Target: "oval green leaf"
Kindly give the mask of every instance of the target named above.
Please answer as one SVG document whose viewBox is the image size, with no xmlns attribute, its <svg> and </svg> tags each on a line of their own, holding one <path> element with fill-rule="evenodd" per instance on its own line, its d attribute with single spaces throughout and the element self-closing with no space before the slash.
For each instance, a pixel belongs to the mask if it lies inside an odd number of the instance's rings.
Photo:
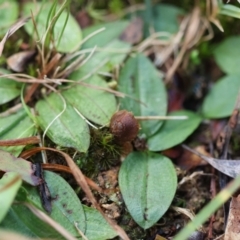
<svg viewBox="0 0 240 240">
<path fill-rule="evenodd" d="M 67 12 L 63 11 L 57 20 L 56 24 L 54 26 L 54 40 L 56 49 L 61 52 L 71 52 L 76 50 L 80 48 L 82 37 L 82 33 L 80 28 L 78 24 L 71 14 L 69 12 L 69 17 Z M 26 16 L 31 16 L 31 10 L 34 14 L 36 23 L 40 39 L 42 38 L 46 31 L 46 27 L 47 21 L 53 2 L 45 2 L 43 3 L 25 3 L 23 6 L 23 11 Z M 32 36 L 34 32 L 34 26 L 31 20 L 30 22 L 24 25 L 25 28 L 28 34 Z M 38 10 L 42 7 L 41 11 L 38 14 Z M 61 41 L 57 44 L 60 37 L 61 37 Z M 63 35 L 61 36 L 61 34 L 64 27 Z M 65 24 L 67 17 L 68 19 L 66 25 Z M 59 9 L 59 6 L 56 8 Z"/>
<path fill-rule="evenodd" d="M 0 33 L 1 36 L 7 33 L 8 30 L 13 23 L 17 20 L 18 16 L 18 11 L 19 11 L 18 7 L 18 3 L 14 0 L 4 1 L 6 0 L 0 0 L 0 20 L 1 24 Z"/>
<path fill-rule="evenodd" d="M 170 4 L 164 4 L 160 3 L 162 4 L 157 4 L 153 9 L 153 15 L 154 17 L 153 22 L 155 31 L 160 32 L 176 33 L 179 29 L 179 17 L 184 15 L 184 10 L 180 8 Z"/>
<path fill-rule="evenodd" d="M 205 98 L 203 103 L 202 112 L 203 116 L 207 118 L 221 118 L 225 117 L 230 116 L 235 106 L 240 87 L 240 74 L 238 75 L 231 75 L 221 78 L 213 87 Z"/>
<path fill-rule="evenodd" d="M 13 172 L 8 172 L 10 173 L 5 173 L 1 179 L 0 180 L 0 201 L 1 205 L 0 218 L 0 222 L 3 220 L 9 209 L 16 195 L 19 188 L 20 188 L 21 184 L 22 183 L 21 178 L 18 174 Z"/>
<path fill-rule="evenodd" d="M 167 100 L 165 87 L 163 82 L 157 71 L 151 62 L 143 54 L 139 54 L 135 57 L 131 58 L 127 61 L 120 74 L 119 83 L 119 91 L 129 95 L 119 100 L 121 109 L 125 109 L 133 112 L 135 116 L 165 116 L 167 109 Z M 147 138 L 154 134 L 158 130 L 162 124 L 162 121 L 151 120 L 149 121 L 141 121 L 141 132 L 144 133 Z"/>
<path fill-rule="evenodd" d="M 223 41 L 215 48 L 214 53 L 215 58 L 217 63 L 223 71 L 229 74 L 240 74 L 240 67 L 239 69 L 240 64 L 240 60 L 239 55 L 240 57 L 240 51 L 239 47 L 240 43 L 240 37 L 238 36 L 232 36 L 234 37 L 230 37 Z"/>
<path fill-rule="evenodd" d="M 119 176 L 119 184 L 124 201 L 132 217 L 141 227 L 145 229 L 149 228 L 157 222 L 162 217 L 169 207 L 174 197 L 177 185 L 177 179 L 176 172 L 170 160 L 162 155 L 150 152 L 133 152 L 127 156 L 120 169 Z"/>
<path fill-rule="evenodd" d="M 117 22 L 112 22 L 100 24 L 97 24 L 89 27 L 83 30 L 83 38 L 87 38 L 90 34 L 94 34 L 95 33 L 101 29 L 105 29 L 104 30 L 94 35 L 85 42 L 82 46 L 83 49 L 90 48 L 92 48 L 96 46 L 99 47 L 103 47 L 109 44 L 112 40 L 117 39 L 130 22 L 127 21 L 115 21 Z"/>
<path fill-rule="evenodd" d="M 187 116 L 188 118 L 189 119 L 181 120 L 169 120 L 165 121 L 163 125 L 159 131 L 150 138 L 149 138 L 147 143 L 149 150 L 154 151 L 159 151 L 167 149 L 172 147 L 183 142 L 188 136 L 192 134 L 194 130 L 198 127 L 202 120 L 200 116 L 190 111 L 186 111 L 182 110 L 183 111 L 176 111 L 169 114 L 169 116 Z"/>
<path fill-rule="evenodd" d="M 52 204 L 52 209 L 51 218 L 60 224 L 69 232 L 75 237 L 79 238 L 80 236 L 74 224 L 76 222 L 80 230 L 85 234 L 86 228 L 86 222 L 84 211 L 80 201 L 74 191 L 70 186 L 63 178 L 56 174 L 48 171 L 44 171 L 45 179 L 47 183 L 52 197 L 53 197 Z M 3 228 L 13 230 L 20 233 L 24 234 L 30 237 L 46 238 L 55 239 L 65 239 L 55 230 L 47 224 L 39 219 L 27 208 L 20 204 L 12 205 L 11 209 L 6 217 L 3 221 L 0 226 Z M 28 193 L 28 201 L 43 211 L 44 211 L 41 206 L 41 202 L 36 188 L 24 186 Z"/>
<path fill-rule="evenodd" d="M 78 114 L 72 106 L 67 103 L 65 111 L 64 109 L 64 104 L 62 99 L 57 93 L 53 93 L 47 97 L 43 100 L 38 101 L 36 105 L 37 115 L 38 113 L 37 119 L 41 128 L 45 131 L 48 128 L 46 135 L 55 143 L 61 146 L 68 147 L 72 147 L 77 149 L 82 152 L 86 152 L 89 146 L 90 142 L 90 138 L 89 129 L 87 124 L 85 120 L 80 116 Z"/>
<path fill-rule="evenodd" d="M 88 86 L 82 85 L 75 86 L 70 89 L 66 91 L 62 92 L 63 95 L 69 103 L 77 109 L 82 115 L 95 123 L 102 125 L 105 125 L 109 123 L 112 115 L 114 114 L 117 108 L 116 100 L 113 94 L 102 89 L 108 89 L 107 83 L 101 78 L 95 75 L 86 80 L 84 83 L 90 84 Z"/>
<path fill-rule="evenodd" d="M 33 136 L 35 134 L 36 130 L 35 126 L 31 119 L 26 114 L 22 108 L 21 110 L 14 114 L 8 115 L 10 116 L 0 118 L 0 139 L 3 140 L 9 140 L 27 137 Z M 0 147 L 0 149 L 4 150 L 14 155 L 14 156 L 18 156 L 21 152 L 24 147 L 25 146 L 13 146 L 9 147 Z"/>
</svg>

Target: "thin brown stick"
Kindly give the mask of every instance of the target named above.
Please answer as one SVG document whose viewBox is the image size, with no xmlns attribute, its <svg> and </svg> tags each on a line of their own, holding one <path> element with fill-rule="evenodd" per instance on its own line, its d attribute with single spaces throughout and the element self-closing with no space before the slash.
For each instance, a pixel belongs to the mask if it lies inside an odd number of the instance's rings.
<svg viewBox="0 0 240 240">
<path fill-rule="evenodd" d="M 30 137 L 22 138 L 19 139 L 7 140 L 0 140 L 0 146 L 17 146 L 24 145 L 33 144 L 37 144 L 41 141 L 40 140 L 38 137 L 34 136 Z"/>
</svg>

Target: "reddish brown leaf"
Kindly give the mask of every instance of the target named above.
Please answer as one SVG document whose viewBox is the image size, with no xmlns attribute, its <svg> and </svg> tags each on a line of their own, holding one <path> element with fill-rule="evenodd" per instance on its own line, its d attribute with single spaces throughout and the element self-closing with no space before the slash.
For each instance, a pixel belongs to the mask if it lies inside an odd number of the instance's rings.
<svg viewBox="0 0 240 240">
<path fill-rule="evenodd" d="M 143 22 L 141 18 L 136 18 L 132 20 L 132 21 L 124 31 L 121 35 L 120 38 L 122 40 L 129 43 L 134 44 L 138 43 L 142 38 L 143 32 Z"/>
<path fill-rule="evenodd" d="M 208 164 L 200 157 L 195 154 L 184 149 L 183 152 L 179 158 L 177 158 L 175 162 L 181 169 L 188 170 L 197 166 L 204 165 Z M 202 154 L 210 157 L 210 156 L 205 150 L 203 146 L 199 146 L 195 148 L 195 150 Z"/>
</svg>

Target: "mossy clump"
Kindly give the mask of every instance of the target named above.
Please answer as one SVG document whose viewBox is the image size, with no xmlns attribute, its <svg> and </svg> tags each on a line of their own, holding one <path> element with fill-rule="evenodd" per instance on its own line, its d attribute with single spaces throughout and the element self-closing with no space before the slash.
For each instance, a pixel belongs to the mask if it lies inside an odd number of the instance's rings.
<svg viewBox="0 0 240 240">
<path fill-rule="evenodd" d="M 118 165 L 120 163 L 120 159 L 121 147 L 115 143 L 114 138 L 113 140 L 113 135 L 110 133 L 108 128 L 104 128 L 104 129 L 97 130 L 95 129 L 91 129 L 91 135 L 90 146 L 87 153 L 83 155 L 78 156 L 78 160 L 76 157 L 76 162 L 77 164 L 87 176 L 92 177 L 99 173 L 99 171 L 104 171 L 109 169 L 114 166 Z"/>
</svg>

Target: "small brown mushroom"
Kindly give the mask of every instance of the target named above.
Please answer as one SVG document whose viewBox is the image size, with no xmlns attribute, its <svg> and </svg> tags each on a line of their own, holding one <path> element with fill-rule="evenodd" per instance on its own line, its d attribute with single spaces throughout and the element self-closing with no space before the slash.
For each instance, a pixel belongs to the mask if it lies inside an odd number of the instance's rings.
<svg viewBox="0 0 240 240">
<path fill-rule="evenodd" d="M 120 110 L 113 115 L 110 121 L 110 132 L 114 135 L 115 139 L 119 142 L 126 142 L 131 141 L 135 139 L 137 135 L 139 130 L 139 126 L 138 122 L 134 117 L 134 116 L 132 113 L 125 110 Z"/>
</svg>

